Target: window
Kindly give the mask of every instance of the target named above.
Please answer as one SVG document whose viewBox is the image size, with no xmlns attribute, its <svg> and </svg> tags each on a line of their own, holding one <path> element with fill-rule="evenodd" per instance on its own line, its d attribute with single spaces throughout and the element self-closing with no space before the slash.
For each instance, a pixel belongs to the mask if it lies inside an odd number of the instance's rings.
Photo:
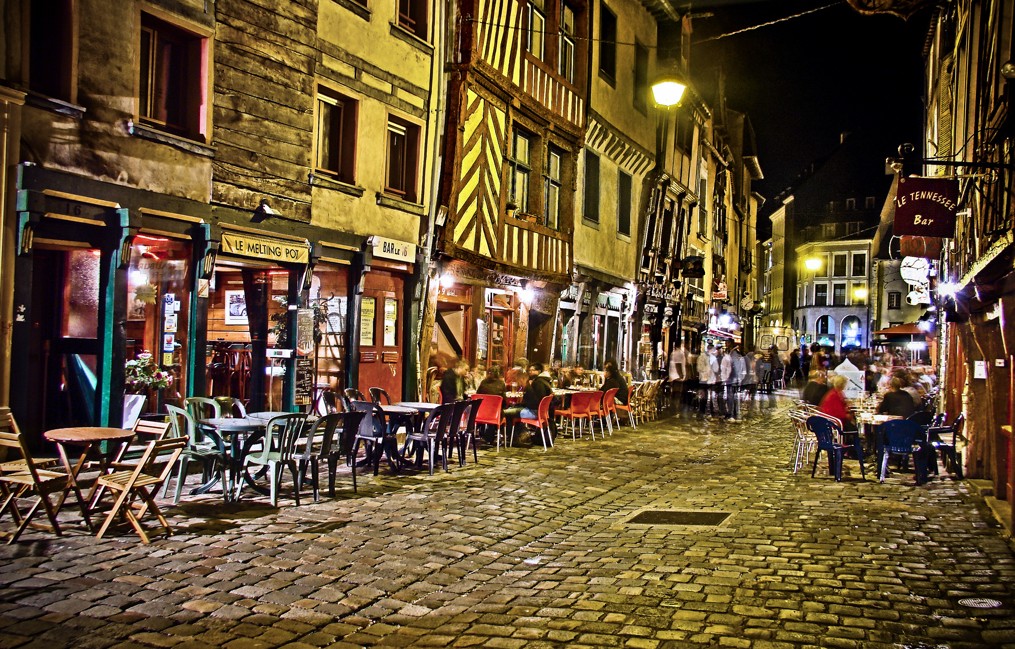
<svg viewBox="0 0 1015 649">
<path fill-rule="evenodd" d="M 423 0 L 399 0 L 398 5 L 398 25 L 421 39 L 427 39 L 427 3 Z"/>
<path fill-rule="evenodd" d="M 544 217 L 546 226 L 553 229 L 558 229 L 560 213 L 560 194 L 563 156 L 560 150 L 550 147 L 548 150 L 546 166 L 544 176 Z"/>
<path fill-rule="evenodd" d="M 866 262 L 866 253 L 853 253 L 852 258 L 852 276 L 857 277 L 864 277 L 867 275 Z"/>
<path fill-rule="evenodd" d="M 601 2 L 599 40 L 599 73 L 612 83 L 616 80 L 617 22 L 617 16 Z"/>
<path fill-rule="evenodd" d="M 584 211 L 583 216 L 584 220 L 595 223 L 599 223 L 600 217 L 599 211 L 600 197 L 599 177 L 600 167 L 600 160 L 598 155 L 586 149 L 585 158 L 585 178 Z"/>
<path fill-rule="evenodd" d="M 827 306 L 828 302 L 828 288 L 827 284 L 817 284 L 815 287 L 815 298 L 814 302 L 815 306 Z"/>
<path fill-rule="evenodd" d="M 814 271 L 815 277 L 827 277 L 827 258 L 823 255 L 815 255 L 813 256 L 819 260 L 819 267 Z"/>
<path fill-rule="evenodd" d="M 388 124 L 388 146 L 387 175 L 385 192 L 394 194 L 407 201 L 418 202 L 417 177 L 417 166 L 419 142 L 419 126 L 394 117 L 389 117 Z"/>
<path fill-rule="evenodd" d="M 529 213 L 529 200 L 531 165 L 531 149 L 532 137 L 519 130 L 515 130 L 513 140 L 513 156 L 510 162 L 512 170 L 511 187 L 511 197 L 514 201 L 520 213 Z"/>
<path fill-rule="evenodd" d="M 75 68 L 74 53 L 76 49 L 72 0 L 52 0 L 48 2 L 32 2 L 29 20 L 30 34 L 28 72 L 28 86 L 30 90 L 46 96 L 70 102 L 75 101 Z"/>
<path fill-rule="evenodd" d="M 575 33 L 575 19 L 574 10 L 562 1 L 561 8 L 559 29 L 560 33 L 560 39 L 558 57 L 558 73 L 569 82 L 574 82 Z"/>
<path fill-rule="evenodd" d="M 822 238 L 827 240 L 833 238 L 836 233 L 836 226 L 833 222 L 829 224 L 824 224 L 821 226 L 822 230 Z"/>
<path fill-rule="evenodd" d="M 632 176 L 620 170 L 618 181 L 618 203 L 617 230 L 619 234 L 630 236 L 631 232 L 632 181 Z"/>
<path fill-rule="evenodd" d="M 845 202 L 846 202 L 846 209 L 849 210 L 855 210 L 856 208 L 856 202 L 855 198 L 847 198 Z"/>
<path fill-rule="evenodd" d="M 529 53 L 540 60 L 544 59 L 545 53 L 545 40 L 546 18 L 543 9 L 543 4 L 542 0 L 530 0 L 528 4 L 528 28 L 526 48 Z"/>
<path fill-rule="evenodd" d="M 356 143 L 356 125 L 358 102 L 324 87 L 319 87 L 317 98 L 317 142 L 316 169 L 335 175 L 340 180 L 350 184 L 355 181 L 354 168 L 354 159 Z"/>
<path fill-rule="evenodd" d="M 845 224 L 846 234 L 849 235 L 859 233 L 861 229 L 861 222 L 848 222 Z"/>
<path fill-rule="evenodd" d="M 833 257 L 833 264 L 832 277 L 842 277 L 846 276 L 847 264 L 847 255 L 843 254 L 835 254 Z"/>
<path fill-rule="evenodd" d="M 705 207 L 705 200 L 707 188 L 707 178 L 701 177 L 698 184 L 698 202 L 696 206 L 697 214 L 697 234 L 702 237 L 706 237 L 707 227 L 707 213 Z"/>
<path fill-rule="evenodd" d="M 897 310 L 901 308 L 901 300 L 902 296 L 901 292 L 897 291 L 890 291 L 888 294 L 888 308 L 893 310 Z"/>
<path fill-rule="evenodd" d="M 807 332 L 807 316 L 805 315 L 801 317 L 801 331 Z"/>
<path fill-rule="evenodd" d="M 871 196 L 865 197 L 865 209 L 875 209 L 875 197 Z"/>
<path fill-rule="evenodd" d="M 853 304 L 866 304 L 869 294 L 866 284 L 862 283 L 853 283 L 851 289 L 852 293 L 851 294 Z"/>
<path fill-rule="evenodd" d="M 206 135 L 207 94 L 204 74 L 207 67 L 207 39 L 149 15 L 142 13 L 141 24 L 140 49 L 139 118 L 146 123 L 156 125 L 172 133 L 197 139 Z"/>
<path fill-rule="evenodd" d="M 675 146 L 680 149 L 689 153 L 692 149 L 695 123 L 691 116 L 690 111 L 680 111 L 676 117 L 676 123 Z"/>
<path fill-rule="evenodd" d="M 846 305 L 846 285 L 842 283 L 837 283 L 833 285 L 833 305 L 838 306 Z"/>
<path fill-rule="evenodd" d="M 818 318 L 816 325 L 817 334 L 831 334 L 831 320 L 830 316 L 825 315 Z"/>
<path fill-rule="evenodd" d="M 806 304 L 806 287 L 802 285 L 798 287 L 797 301 L 797 305 L 802 306 Z"/>
<path fill-rule="evenodd" d="M 636 42 L 635 47 L 633 98 L 633 104 L 636 109 L 643 113 L 647 113 L 647 103 L 649 86 L 648 81 L 649 52 L 648 48 Z"/>
</svg>

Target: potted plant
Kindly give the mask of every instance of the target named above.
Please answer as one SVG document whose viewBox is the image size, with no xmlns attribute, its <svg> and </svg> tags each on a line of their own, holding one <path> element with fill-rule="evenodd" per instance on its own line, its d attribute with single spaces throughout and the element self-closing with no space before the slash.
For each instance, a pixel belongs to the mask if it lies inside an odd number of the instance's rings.
<svg viewBox="0 0 1015 649">
<path fill-rule="evenodd" d="M 124 391 L 124 423 L 132 423 L 141 412 L 150 394 L 171 386 L 173 382 L 173 377 L 171 373 L 160 368 L 156 362 L 151 352 L 142 351 L 133 359 L 125 361 Z M 157 400 L 152 399 L 150 403 L 155 404 Z"/>
</svg>

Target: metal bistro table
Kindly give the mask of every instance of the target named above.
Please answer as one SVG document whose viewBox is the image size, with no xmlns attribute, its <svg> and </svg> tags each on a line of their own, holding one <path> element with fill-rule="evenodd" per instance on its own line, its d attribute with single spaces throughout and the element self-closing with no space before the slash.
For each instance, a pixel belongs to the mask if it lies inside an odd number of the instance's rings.
<svg viewBox="0 0 1015 649">
<path fill-rule="evenodd" d="M 43 437 L 48 441 L 56 443 L 61 460 L 69 476 L 66 488 L 57 505 L 56 510 L 60 511 L 69 492 L 74 492 L 87 525 L 92 528 L 89 514 L 92 510 L 92 499 L 98 486 L 97 481 L 90 489 L 87 498 L 83 497 L 77 479 L 78 475 L 85 465 L 91 452 L 104 441 L 116 443 L 104 452 L 100 451 L 99 474 L 104 474 L 117 449 L 134 437 L 134 431 L 129 429 L 102 427 L 71 427 L 50 430 L 43 433 Z M 82 448 L 77 460 L 72 466 L 67 450 L 68 445 Z"/>
<path fill-rule="evenodd" d="M 224 500 L 228 502 L 232 500 L 232 496 L 241 474 L 247 484 L 262 494 L 269 493 L 264 488 L 257 485 L 253 479 L 243 471 L 242 464 L 243 458 L 258 441 L 262 440 L 270 417 L 249 416 L 244 418 L 212 418 L 199 420 L 199 425 L 213 430 L 225 439 L 228 459 L 228 484 L 223 486 Z M 212 476 L 210 481 L 192 490 L 193 494 L 207 493 L 217 480 L 217 476 Z M 254 413 L 260 415 L 266 413 Z"/>
</svg>

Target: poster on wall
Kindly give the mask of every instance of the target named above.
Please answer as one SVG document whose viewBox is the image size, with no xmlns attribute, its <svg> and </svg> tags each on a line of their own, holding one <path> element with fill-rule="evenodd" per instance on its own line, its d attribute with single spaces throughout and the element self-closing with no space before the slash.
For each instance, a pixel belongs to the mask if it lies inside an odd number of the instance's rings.
<svg viewBox="0 0 1015 649">
<path fill-rule="evenodd" d="M 314 345 L 314 309 L 298 309 L 297 314 L 297 341 L 296 350 L 298 355 L 303 356 L 308 356 L 313 353 Z"/>
<path fill-rule="evenodd" d="M 395 300 L 387 299 L 384 304 L 383 339 L 383 345 L 388 347 L 397 346 L 397 316 L 398 304 Z"/>
<path fill-rule="evenodd" d="M 224 290 L 224 321 L 226 325 L 248 325 L 247 313 L 247 309 L 245 301 L 245 295 L 243 290 Z"/>
<path fill-rule="evenodd" d="M 372 297 L 363 297 L 361 305 L 360 338 L 360 347 L 369 347 L 374 346 L 374 336 L 376 303 L 376 299 Z"/>
</svg>

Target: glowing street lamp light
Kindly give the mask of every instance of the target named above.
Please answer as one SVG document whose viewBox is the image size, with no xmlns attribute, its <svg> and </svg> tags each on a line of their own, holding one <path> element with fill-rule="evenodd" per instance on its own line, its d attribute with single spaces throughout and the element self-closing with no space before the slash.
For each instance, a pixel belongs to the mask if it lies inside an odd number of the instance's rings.
<svg viewBox="0 0 1015 649">
<path fill-rule="evenodd" d="M 687 87 L 685 82 L 677 75 L 672 73 L 660 76 L 653 84 L 651 88 L 654 100 L 657 105 L 668 108 L 677 105 L 680 101 Z"/>
<path fill-rule="evenodd" d="M 869 292 L 867 288 L 863 287 L 857 287 L 853 292 L 854 297 L 858 300 L 865 300 L 868 298 Z"/>
<path fill-rule="evenodd" d="M 822 260 L 817 257 L 809 257 L 805 259 L 804 264 L 805 268 L 810 271 L 816 271 L 820 269 L 822 265 Z"/>
</svg>

